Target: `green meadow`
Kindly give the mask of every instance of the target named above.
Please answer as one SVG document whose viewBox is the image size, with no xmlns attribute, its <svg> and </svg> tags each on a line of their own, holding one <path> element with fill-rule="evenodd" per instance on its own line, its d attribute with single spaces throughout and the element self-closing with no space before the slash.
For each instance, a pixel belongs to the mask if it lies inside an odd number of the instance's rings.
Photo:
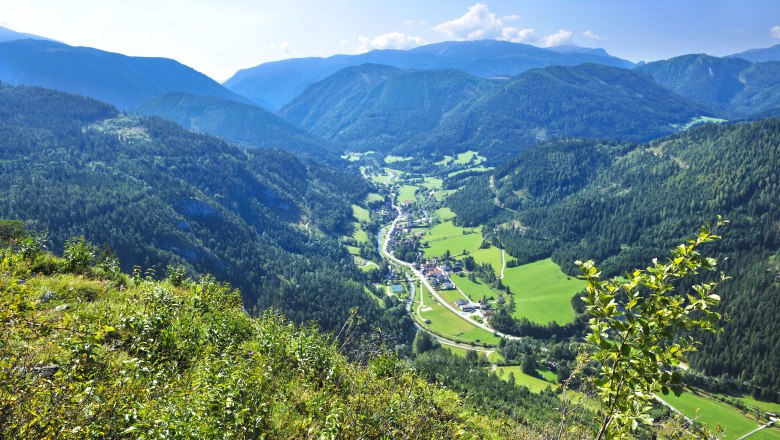
<svg viewBox="0 0 780 440">
<path fill-rule="evenodd" d="M 524 317 L 533 322 L 545 324 L 551 321 L 563 324 L 573 321 L 574 317 L 574 311 L 571 305 L 571 298 L 585 287 L 585 281 L 565 275 L 550 258 L 532 263 L 506 269 L 503 284 L 509 287 L 515 299 L 515 309 L 512 316 L 519 318 Z"/>
<path fill-rule="evenodd" d="M 693 393 L 687 390 L 679 397 L 672 394 L 659 396 L 664 400 L 686 416 L 708 426 L 713 430 L 719 423 L 724 432 L 723 439 L 736 439 L 759 426 L 758 422 L 749 418 L 733 407 L 725 403 L 699 395 Z M 763 435 L 772 435 L 771 430 Z M 778 437 L 764 437 L 766 438 L 780 438 Z M 750 439 L 755 438 L 751 435 Z"/>
<path fill-rule="evenodd" d="M 493 345 L 497 345 L 500 340 L 500 338 L 485 330 L 475 326 L 458 316 L 435 300 L 430 295 L 426 295 L 425 307 L 431 307 L 431 310 L 419 312 L 421 317 L 430 321 L 430 324 L 420 323 L 434 333 L 451 340 L 467 343 L 485 343 Z"/>
</svg>

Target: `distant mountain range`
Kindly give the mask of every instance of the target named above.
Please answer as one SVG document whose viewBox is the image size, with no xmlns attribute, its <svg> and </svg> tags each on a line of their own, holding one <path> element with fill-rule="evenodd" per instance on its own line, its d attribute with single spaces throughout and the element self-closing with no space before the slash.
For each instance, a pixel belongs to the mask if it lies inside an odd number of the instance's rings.
<svg viewBox="0 0 780 440">
<path fill-rule="evenodd" d="M 655 81 L 679 94 L 729 117 L 741 117 L 775 108 L 780 106 L 780 61 L 753 63 L 742 58 L 732 57 L 719 58 L 703 54 L 695 54 L 682 56 L 638 66 L 636 70 L 652 76 Z"/>
<path fill-rule="evenodd" d="M 39 40 L 56 41 L 44 37 L 26 33 L 17 32 L 7 28 L 0 26 L 0 42 L 4 42 L 17 40 L 24 39 L 32 39 Z"/>
<path fill-rule="evenodd" d="M 129 109 L 163 93 L 176 91 L 248 102 L 249 101 L 228 90 L 207 76 L 172 59 L 160 58 L 132 57 L 85 47 L 75 47 L 51 41 L 25 39 L 0 43 L 0 81 L 9 83 L 45 87 L 87 96 L 111 103 L 121 109 Z"/>
<path fill-rule="evenodd" d="M 767 48 L 752 49 L 731 55 L 728 57 L 738 57 L 753 62 L 780 61 L 780 43 Z"/>
<path fill-rule="evenodd" d="M 557 65 L 575 65 L 585 63 L 595 63 L 626 68 L 634 66 L 631 62 L 611 56 L 601 49 L 587 49 L 566 47 L 554 49 L 545 49 L 530 45 L 491 40 L 474 41 L 446 42 L 422 46 L 409 50 L 377 50 L 357 55 L 337 55 L 326 58 L 300 58 L 267 63 L 238 72 L 223 84 L 229 89 L 275 110 L 289 103 L 310 85 L 344 68 L 369 63 L 387 65 L 408 70 L 424 70 L 455 69 L 481 77 L 514 76 L 529 69 Z"/>
<path fill-rule="evenodd" d="M 545 139 L 556 137 L 595 137 L 644 140 L 674 132 L 676 125 L 683 125 L 697 116 L 712 115 L 710 111 L 656 84 L 649 76 L 626 69 L 593 64 L 585 64 L 577 66 L 534 69 L 510 79 L 488 80 L 453 70 L 406 72 L 388 66 L 368 65 L 347 68 L 311 86 L 280 112 L 289 120 L 335 143 L 350 149 L 390 151 L 403 154 L 418 154 L 423 150 L 442 154 L 474 149 L 504 157 Z"/>
<path fill-rule="evenodd" d="M 476 99 L 494 89 L 498 83 L 455 70 L 416 71 L 410 72 L 387 66 L 368 64 L 344 69 L 310 87 L 281 111 L 282 115 L 292 122 L 348 149 L 355 150 L 367 149 L 388 151 L 412 139 L 416 139 L 434 129 L 450 114 L 459 112 Z"/>
<path fill-rule="evenodd" d="M 138 113 L 159 116 L 175 121 L 185 127 L 199 132 L 211 134 L 242 147 L 258 147 L 277 148 L 331 162 L 339 160 L 335 146 L 288 122 L 279 116 L 256 106 L 218 97 L 197 95 L 175 92 L 170 92 L 147 101 L 135 109 Z"/>
</svg>

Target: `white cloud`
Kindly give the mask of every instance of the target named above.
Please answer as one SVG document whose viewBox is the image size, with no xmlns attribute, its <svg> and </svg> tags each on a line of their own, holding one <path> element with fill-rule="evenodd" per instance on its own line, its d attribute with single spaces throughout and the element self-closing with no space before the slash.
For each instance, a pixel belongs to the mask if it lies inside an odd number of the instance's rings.
<svg viewBox="0 0 780 440">
<path fill-rule="evenodd" d="M 434 29 L 456 40 L 466 40 L 495 39 L 515 42 L 532 41 L 534 29 L 522 29 L 505 25 L 506 21 L 518 20 L 520 16 L 514 15 L 499 18 L 489 10 L 487 5 L 479 3 L 470 7 L 464 16 L 436 25 Z"/>
<path fill-rule="evenodd" d="M 573 36 L 573 32 L 563 29 L 553 34 L 549 35 L 545 37 L 543 43 L 544 47 L 550 47 L 562 45 L 571 42 Z"/>
<path fill-rule="evenodd" d="M 779 39 L 780 39 L 780 25 L 770 28 L 772 29 L 770 30 L 772 38 Z"/>
<path fill-rule="evenodd" d="M 583 35 L 583 36 L 592 40 L 599 41 L 603 41 L 604 39 L 600 36 L 596 34 L 592 31 L 591 30 L 587 30 L 581 34 Z"/>
<path fill-rule="evenodd" d="M 365 52 L 377 49 L 400 49 L 398 50 L 410 49 L 424 44 L 425 42 L 421 37 L 417 36 L 407 35 L 397 32 L 388 33 L 382 34 L 372 38 L 362 36 L 358 38 L 360 45 L 358 49 L 361 52 Z"/>
</svg>

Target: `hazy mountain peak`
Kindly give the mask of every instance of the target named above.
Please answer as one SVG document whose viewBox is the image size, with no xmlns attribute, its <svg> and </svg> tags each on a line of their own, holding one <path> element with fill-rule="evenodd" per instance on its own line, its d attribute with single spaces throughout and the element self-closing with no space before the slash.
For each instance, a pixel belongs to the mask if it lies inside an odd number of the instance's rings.
<svg viewBox="0 0 780 440">
<path fill-rule="evenodd" d="M 36 35 L 25 33 L 15 31 L 5 27 L 0 26 L 0 42 L 12 41 L 16 40 L 29 39 L 38 40 L 55 41 L 48 38 Z"/>
</svg>

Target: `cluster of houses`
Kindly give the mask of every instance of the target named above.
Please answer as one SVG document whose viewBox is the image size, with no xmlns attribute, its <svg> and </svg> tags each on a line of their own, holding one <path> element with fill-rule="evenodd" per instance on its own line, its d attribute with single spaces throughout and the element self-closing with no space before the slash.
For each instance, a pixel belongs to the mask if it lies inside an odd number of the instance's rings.
<svg viewBox="0 0 780 440">
<path fill-rule="evenodd" d="M 441 264 L 440 265 L 437 259 L 432 259 L 427 262 L 420 264 L 415 264 L 415 268 L 421 271 L 421 272 L 428 280 L 432 287 L 441 290 L 450 290 L 456 288 L 454 284 L 449 277 L 453 273 L 463 271 L 462 263 L 458 261 L 451 262 L 448 260 Z"/>
<path fill-rule="evenodd" d="M 464 299 L 456 299 L 454 303 L 461 311 L 466 312 L 473 312 L 481 310 L 483 315 L 487 317 L 492 315 L 493 311 L 488 301 L 484 299 L 479 301 L 478 303 L 474 303 L 467 301 Z"/>
</svg>

